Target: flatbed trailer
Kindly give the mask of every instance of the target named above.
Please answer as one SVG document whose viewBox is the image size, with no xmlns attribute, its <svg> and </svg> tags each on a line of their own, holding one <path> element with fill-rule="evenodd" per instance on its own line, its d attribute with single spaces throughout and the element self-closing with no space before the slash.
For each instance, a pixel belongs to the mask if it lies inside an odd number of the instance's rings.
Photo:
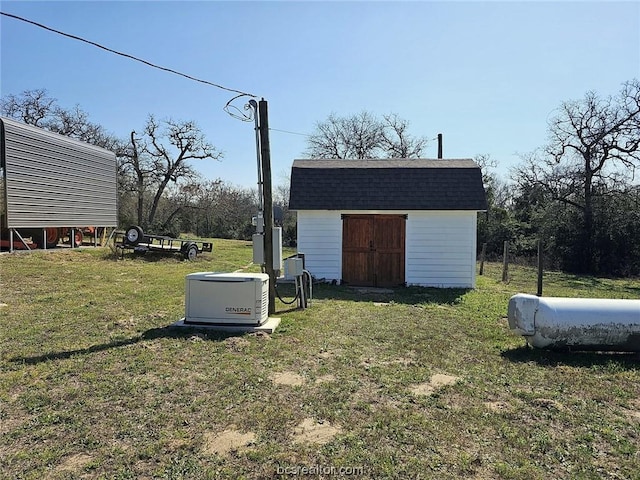
<svg viewBox="0 0 640 480">
<path fill-rule="evenodd" d="M 186 260 L 194 260 L 200 253 L 213 251 L 213 243 L 198 240 L 184 239 L 177 239 L 168 236 L 145 234 L 140 226 L 131 226 L 124 232 L 115 231 L 115 241 L 116 249 L 124 253 L 124 250 L 132 250 L 136 253 L 140 254 L 144 254 L 148 252 L 159 252 L 165 254 L 181 253 Z"/>
</svg>

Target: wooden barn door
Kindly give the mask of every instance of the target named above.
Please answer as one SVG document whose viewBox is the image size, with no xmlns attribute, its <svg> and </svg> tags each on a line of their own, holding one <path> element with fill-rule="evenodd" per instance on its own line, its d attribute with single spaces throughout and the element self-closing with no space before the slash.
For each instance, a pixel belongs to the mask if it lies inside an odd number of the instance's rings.
<svg viewBox="0 0 640 480">
<path fill-rule="evenodd" d="M 385 287 L 403 285 L 405 281 L 405 216 L 397 215 L 344 215 L 343 221 L 342 280 L 349 285 Z"/>
<path fill-rule="evenodd" d="M 405 281 L 405 229 L 406 217 L 397 215 L 380 215 L 374 217 L 374 252 L 375 286 L 386 287 L 404 285 Z"/>
<path fill-rule="evenodd" d="M 343 220 L 342 268 L 342 281 L 350 285 L 363 286 L 370 286 L 374 285 L 374 266 L 372 253 L 374 228 L 372 215 L 344 215 Z"/>
</svg>

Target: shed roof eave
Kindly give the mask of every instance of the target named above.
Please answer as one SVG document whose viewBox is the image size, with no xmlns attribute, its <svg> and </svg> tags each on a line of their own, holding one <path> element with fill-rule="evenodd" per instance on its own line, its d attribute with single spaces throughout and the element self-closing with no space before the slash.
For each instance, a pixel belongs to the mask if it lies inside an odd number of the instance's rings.
<svg viewBox="0 0 640 480">
<path fill-rule="evenodd" d="M 345 208 L 311 208 L 301 207 L 295 208 L 289 207 L 289 211 L 293 212 L 304 211 L 333 211 L 337 212 L 346 211 L 384 211 L 397 212 L 397 211 L 406 212 L 458 212 L 462 211 L 467 212 L 475 212 L 480 213 L 487 212 L 487 209 L 468 208 L 468 209 L 463 208 L 447 209 L 441 208 L 417 209 L 403 208 L 387 209 L 383 208 L 371 209 Z"/>
</svg>

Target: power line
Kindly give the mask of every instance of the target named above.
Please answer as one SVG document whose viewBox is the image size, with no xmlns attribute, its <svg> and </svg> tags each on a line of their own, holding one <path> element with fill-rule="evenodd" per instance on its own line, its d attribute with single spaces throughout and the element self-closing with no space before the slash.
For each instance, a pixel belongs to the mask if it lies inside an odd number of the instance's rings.
<svg viewBox="0 0 640 480">
<path fill-rule="evenodd" d="M 227 102 L 223 109 L 226 113 L 235 118 L 244 121 L 253 121 L 252 114 L 245 114 L 231 103 L 239 98 L 244 97 L 258 98 L 253 94 L 230 88 L 205 80 L 165 67 L 152 63 L 148 61 L 126 53 L 115 50 L 100 44 L 72 34 L 66 33 L 43 24 L 9 13 L 0 11 L 0 14 L 41 28 L 59 35 L 91 45 L 106 51 L 141 63 L 148 66 L 189 79 L 190 80 L 205 84 L 227 91 L 238 94 Z M 270 128 L 268 130 L 299 136 L 310 137 L 310 135 L 302 133 L 278 129 Z"/>
<path fill-rule="evenodd" d="M 272 128 L 269 128 L 270 131 L 274 131 L 284 133 L 295 135 L 297 135 L 307 137 L 311 137 L 311 135 L 302 133 L 295 132 L 284 130 Z"/>
<path fill-rule="evenodd" d="M 57 34 L 79 41 L 86 43 L 109 52 L 144 64 L 151 67 L 181 76 L 190 80 L 205 84 L 227 91 L 239 94 L 242 96 L 256 97 L 256 95 L 251 94 L 238 90 L 230 88 L 205 80 L 194 77 L 169 68 L 157 65 L 132 55 L 114 50 L 97 43 L 78 36 L 66 33 L 36 22 L 16 15 L 0 11 L 0 14 L 38 27 Z"/>
</svg>

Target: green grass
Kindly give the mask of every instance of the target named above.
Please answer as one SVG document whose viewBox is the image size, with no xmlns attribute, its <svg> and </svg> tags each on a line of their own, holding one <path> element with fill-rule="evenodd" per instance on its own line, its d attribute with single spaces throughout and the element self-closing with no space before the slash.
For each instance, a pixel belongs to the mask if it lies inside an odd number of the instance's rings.
<svg viewBox="0 0 640 480">
<path fill-rule="evenodd" d="M 274 478 L 281 467 L 361 467 L 359 478 L 604 479 L 640 478 L 640 376 L 638 355 L 548 352 L 526 348 L 523 339 L 509 333 L 505 317 L 508 298 L 516 292 L 536 293 L 535 269 L 512 266 L 510 283 L 500 283 L 500 264 L 488 264 L 476 290 L 398 289 L 392 294 L 360 294 L 344 286 L 316 285 L 311 309 L 293 312 L 278 302 L 282 324 L 272 336 L 229 336 L 166 328 L 183 316 L 185 275 L 198 271 L 254 271 L 249 242 L 214 240 L 214 252 L 190 262 L 174 257 L 124 255 L 124 260 L 115 260 L 108 249 L 62 250 L 0 256 L 0 317 L 0 478 L 176 478 Z M 545 295 L 640 298 L 640 281 L 582 277 L 550 272 L 545 275 Z M 340 428 L 325 444 L 295 442 L 295 429 L 305 418 Z M 256 435 L 248 447 L 217 454 L 208 449 L 211 439 L 230 429 Z M 415 395 L 411 390 L 439 373 L 457 377 L 457 383 L 436 389 L 432 395 Z M 302 386 L 279 385 L 271 381 L 273 372 L 291 372 L 303 377 Z M 290 298 L 291 288 L 283 285 L 280 292 Z"/>
</svg>

